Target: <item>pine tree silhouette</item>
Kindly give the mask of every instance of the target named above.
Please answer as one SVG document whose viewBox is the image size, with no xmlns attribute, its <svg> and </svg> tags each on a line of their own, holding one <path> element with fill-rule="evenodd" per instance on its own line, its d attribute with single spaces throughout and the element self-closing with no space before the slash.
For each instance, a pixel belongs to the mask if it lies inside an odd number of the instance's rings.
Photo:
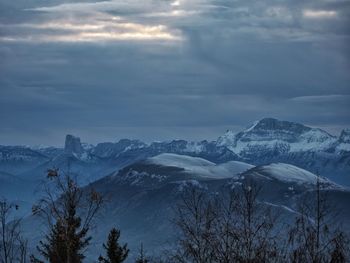
<svg viewBox="0 0 350 263">
<path fill-rule="evenodd" d="M 52 228 L 50 233 L 45 237 L 46 241 L 40 241 L 39 245 L 37 248 L 39 252 L 48 262 L 53 263 L 60 263 L 64 262 L 71 263 L 80 263 L 85 257 L 81 252 L 89 243 L 92 237 L 86 237 L 89 228 L 81 228 L 81 218 L 76 215 L 76 205 L 74 201 L 70 200 L 68 204 L 67 215 L 63 220 L 58 220 Z M 32 257 L 32 262 L 41 262 L 41 261 Z"/>
<path fill-rule="evenodd" d="M 37 249 L 41 255 L 51 263 L 67 262 L 67 251 L 65 246 L 64 229 L 63 225 L 58 221 L 52 228 L 50 233 L 45 237 L 46 241 L 47 242 L 41 241 L 40 242 L 38 247 L 37 245 Z M 38 259 L 33 256 L 31 256 L 31 262 L 39 263 L 44 261 L 42 261 Z"/>
<path fill-rule="evenodd" d="M 92 220 L 96 214 L 103 201 L 102 198 L 95 198 L 92 194 L 96 195 L 94 191 L 85 193 L 85 195 L 81 189 L 68 175 L 63 179 L 58 176 L 55 179 L 55 185 L 57 188 L 57 199 L 53 195 L 49 190 L 47 196 L 42 199 L 40 205 L 36 207 L 35 214 L 39 214 L 48 219 L 49 225 L 48 233 L 42 241 L 37 245 L 37 250 L 44 260 L 38 259 L 32 254 L 30 258 L 32 263 L 41 263 L 46 261 L 50 263 L 81 263 L 85 257 L 83 253 L 85 248 L 89 245 L 91 238 L 88 234 Z M 77 213 L 77 210 L 83 210 L 85 214 L 83 218 Z"/>
<path fill-rule="evenodd" d="M 99 262 L 106 263 L 120 263 L 124 261 L 127 257 L 129 252 L 129 250 L 127 247 L 127 243 L 122 246 L 121 246 L 118 241 L 120 237 L 120 231 L 115 228 L 113 228 L 110 232 L 108 236 L 107 244 L 103 244 L 103 247 L 106 251 L 106 257 L 100 256 L 99 258 Z"/>
</svg>

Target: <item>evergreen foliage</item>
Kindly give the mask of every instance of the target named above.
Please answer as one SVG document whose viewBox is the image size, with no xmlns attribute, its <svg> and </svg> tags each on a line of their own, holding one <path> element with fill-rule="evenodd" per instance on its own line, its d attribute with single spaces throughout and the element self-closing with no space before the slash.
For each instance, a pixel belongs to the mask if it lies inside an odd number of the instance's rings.
<svg viewBox="0 0 350 263">
<path fill-rule="evenodd" d="M 127 258 L 129 251 L 128 247 L 127 249 L 127 244 L 124 244 L 122 247 L 119 243 L 120 233 L 120 231 L 115 228 L 113 228 L 110 232 L 108 236 L 107 244 L 103 244 L 103 247 L 106 251 L 106 257 L 100 256 L 99 258 L 99 262 L 104 263 L 120 263 L 124 261 Z"/>
<path fill-rule="evenodd" d="M 54 181 L 56 188 L 52 189 L 52 185 L 46 190 L 46 195 L 33 210 L 33 214 L 39 214 L 46 218 L 49 226 L 48 233 L 42 241 L 37 245 L 37 250 L 44 260 L 39 259 L 31 254 L 31 262 L 36 263 L 42 263 L 46 261 L 50 263 L 81 263 L 85 257 L 83 251 L 89 245 L 91 238 L 88 234 L 92 220 L 95 216 L 101 205 L 103 200 L 95 191 L 88 192 L 84 192 L 77 185 L 75 181 L 68 176 L 62 179 L 58 174 L 53 178 L 48 178 Z M 53 194 L 55 189 L 57 191 L 56 195 Z M 79 215 L 78 210 L 82 212 Z"/>
</svg>

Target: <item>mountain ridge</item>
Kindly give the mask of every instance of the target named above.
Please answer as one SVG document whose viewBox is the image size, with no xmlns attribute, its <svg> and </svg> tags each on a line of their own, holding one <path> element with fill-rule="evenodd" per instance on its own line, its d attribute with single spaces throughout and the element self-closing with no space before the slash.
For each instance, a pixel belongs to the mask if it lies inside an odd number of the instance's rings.
<svg viewBox="0 0 350 263">
<path fill-rule="evenodd" d="M 122 168 L 134 162 L 164 153 L 180 154 L 203 158 L 215 163 L 224 163 L 228 161 L 239 161 L 259 165 L 275 162 L 281 162 L 291 164 L 328 177 L 338 183 L 350 185 L 350 129 L 344 129 L 339 136 L 334 136 L 319 128 L 314 128 L 294 122 L 282 121 L 272 118 L 263 118 L 244 130 L 236 133 L 229 131 L 214 141 L 197 141 L 176 140 L 160 142 L 145 143 L 139 140 L 122 139 L 117 142 L 106 142 L 93 145 L 82 143 L 79 137 L 67 134 L 64 148 L 46 147 L 37 149 L 33 148 L 16 146 L 0 146 L 0 170 L 18 175 L 25 174 L 26 178 L 33 176 L 43 175 L 46 168 L 63 166 L 77 173 L 81 172 L 85 182 L 97 179 Z M 16 152 L 21 152 L 21 158 L 16 158 Z M 12 163 L 16 163 L 16 169 L 13 168 Z"/>
<path fill-rule="evenodd" d="M 218 164 L 196 157 L 172 154 L 161 154 L 154 157 L 150 157 L 133 163 L 114 173 L 100 179 L 88 185 L 87 189 L 93 188 L 108 199 L 105 209 L 108 216 L 99 217 L 97 227 L 93 232 L 94 242 L 88 250 L 87 257 L 93 259 L 99 256 L 95 253 L 99 249 L 93 244 L 101 244 L 105 239 L 105 235 L 116 223 L 123 233 L 123 238 L 133 252 L 138 250 L 140 240 L 146 244 L 149 252 L 156 255 L 174 241 L 174 227 L 170 222 L 174 217 L 175 207 L 182 199 L 182 195 L 187 188 L 194 188 L 203 190 L 207 195 L 223 197 L 235 187 L 241 187 L 242 184 L 254 185 L 262 190 L 259 194 L 259 204 L 265 205 L 271 209 L 277 209 L 279 215 L 283 220 L 283 224 L 293 223 L 294 217 L 298 214 L 297 209 L 304 198 L 312 198 L 315 194 L 317 179 L 322 184 L 322 191 L 327 192 L 331 206 L 337 205 L 342 213 L 342 217 L 336 222 L 341 225 L 349 220 L 350 214 L 347 208 L 350 195 L 349 188 L 342 187 L 324 178 L 320 178 L 310 172 L 294 166 L 280 163 L 261 166 L 252 166 L 248 164 L 242 167 L 242 163 L 234 162 L 231 166 L 226 163 Z M 31 237 L 33 249 L 35 245 L 40 239 L 40 234 L 32 232 L 36 225 L 41 225 L 37 218 L 31 217 L 25 219 L 24 234 Z M 228 169 L 230 176 L 223 177 L 220 169 L 211 169 L 215 167 L 224 167 Z M 349 226 L 345 224 L 344 231 L 350 232 Z M 206 170 L 206 172 L 198 171 L 198 168 Z M 131 259 L 135 256 L 131 254 Z"/>
</svg>

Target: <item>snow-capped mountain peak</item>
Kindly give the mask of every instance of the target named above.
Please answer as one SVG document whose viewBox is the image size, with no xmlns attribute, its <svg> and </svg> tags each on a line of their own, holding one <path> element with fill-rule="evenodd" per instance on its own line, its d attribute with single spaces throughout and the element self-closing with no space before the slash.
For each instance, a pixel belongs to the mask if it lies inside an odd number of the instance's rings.
<svg viewBox="0 0 350 263">
<path fill-rule="evenodd" d="M 298 123 L 286 121 L 282 121 L 277 119 L 271 118 L 264 118 L 254 123 L 253 126 L 246 130 L 246 132 L 250 131 L 265 130 L 279 130 L 288 132 L 293 133 L 300 134 L 304 132 L 309 131 L 311 128 Z"/>
<path fill-rule="evenodd" d="M 263 140 L 281 140 L 289 142 L 293 142 L 297 141 L 298 137 L 303 134 L 311 130 L 312 128 L 296 123 L 285 121 L 280 121 L 276 119 L 270 118 L 266 118 L 254 123 L 251 127 L 237 134 L 236 139 L 241 141 L 254 140 L 260 141 Z"/>
<path fill-rule="evenodd" d="M 205 141 L 191 142 L 184 140 L 176 140 L 165 142 L 155 142 L 147 144 L 138 140 L 123 139 L 116 142 L 99 143 L 95 146 L 82 143 L 79 137 L 71 135 L 66 135 L 65 148 L 50 147 L 37 149 L 20 146 L 0 146 L 0 170 L 14 174 L 23 173 L 27 174 L 36 167 L 55 167 L 62 166 L 67 167 L 67 160 L 76 160 L 74 164 L 69 161 L 70 166 L 87 167 L 83 172 L 92 175 L 93 171 L 99 171 L 98 178 L 117 169 L 121 169 L 137 161 L 165 153 L 169 153 L 203 158 L 217 164 L 233 161 L 239 161 L 259 165 L 275 162 L 280 162 L 292 164 L 314 172 L 318 171 L 322 174 L 340 183 L 350 185 L 349 173 L 350 153 L 350 129 L 344 130 L 339 137 L 333 136 L 323 130 L 306 126 L 301 124 L 269 118 L 265 118 L 255 122 L 248 128 L 236 133 L 229 130 L 215 141 Z M 34 174 L 38 174 L 37 170 Z"/>
<path fill-rule="evenodd" d="M 313 128 L 297 123 L 279 120 L 271 118 L 265 118 L 256 122 L 247 129 L 236 134 L 228 133 L 218 138 L 217 143 L 221 146 L 225 146 L 235 153 L 244 156 L 247 152 L 258 151 L 262 152 L 271 151 L 284 154 L 289 152 L 302 151 L 324 151 L 332 147 L 337 140 L 337 138 L 322 130 L 317 128 Z"/>
</svg>

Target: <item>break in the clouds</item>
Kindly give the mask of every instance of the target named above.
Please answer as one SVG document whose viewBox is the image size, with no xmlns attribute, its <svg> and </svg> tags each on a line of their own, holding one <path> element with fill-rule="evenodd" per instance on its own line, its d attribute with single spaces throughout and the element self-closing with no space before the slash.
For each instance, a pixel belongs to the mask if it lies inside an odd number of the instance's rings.
<svg viewBox="0 0 350 263">
<path fill-rule="evenodd" d="M 303 1 L 192 0 L 98 1 L 18 1 L 0 0 L 0 144 L 61 144 L 63 135 L 68 132 L 80 135 L 87 141 L 116 140 L 122 137 L 130 137 L 148 140 L 161 140 L 173 138 L 212 139 L 228 128 L 237 130 L 260 118 L 268 116 L 319 126 L 334 132 L 349 126 L 350 84 L 350 1 L 311 0 Z"/>
</svg>

